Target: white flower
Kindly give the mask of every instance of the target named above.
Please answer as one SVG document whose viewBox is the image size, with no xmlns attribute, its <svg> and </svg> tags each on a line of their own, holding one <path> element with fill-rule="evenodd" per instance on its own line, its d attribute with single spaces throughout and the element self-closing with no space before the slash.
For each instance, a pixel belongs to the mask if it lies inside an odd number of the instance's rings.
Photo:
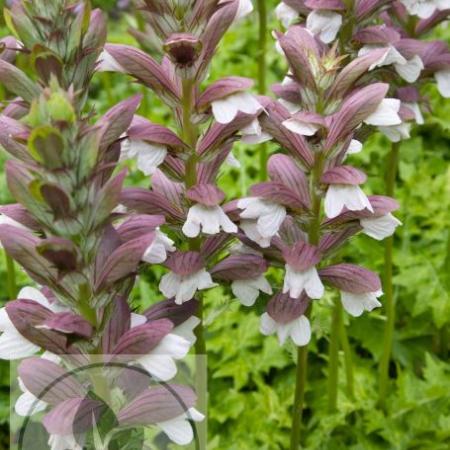
<svg viewBox="0 0 450 450">
<path fill-rule="evenodd" d="M 369 200 L 359 186 L 355 185 L 348 185 L 336 184 L 334 185 L 329 185 L 325 198 L 325 213 L 328 218 L 333 218 L 338 216 L 346 206 L 347 210 L 357 211 L 365 209 L 365 208 L 372 212 L 374 212 Z"/>
<path fill-rule="evenodd" d="M 18 228 L 19 229 L 26 230 L 30 230 L 22 224 L 18 222 L 6 215 L 0 213 L 0 225 L 7 225 Z M 4 248 L 3 247 L 0 241 L 0 248 Z"/>
<path fill-rule="evenodd" d="M 416 123 L 420 125 L 424 124 L 425 123 L 424 118 L 419 105 L 417 102 L 411 103 L 404 102 L 404 105 L 411 109 L 413 111 L 415 118 Z"/>
<path fill-rule="evenodd" d="M 397 73 L 406 81 L 410 83 L 414 83 L 418 79 L 420 75 L 422 70 L 424 69 L 424 65 L 420 56 L 416 55 L 407 61 L 403 64 L 395 64 L 394 66 Z"/>
<path fill-rule="evenodd" d="M 41 400 L 40 400 L 27 389 L 22 380 L 18 377 L 18 382 L 20 389 L 22 393 L 18 398 L 15 404 L 15 410 L 16 414 L 22 417 L 27 417 L 42 411 L 47 407 L 47 403 Z"/>
<path fill-rule="evenodd" d="M 304 290 L 310 299 L 320 299 L 324 293 L 324 287 L 322 282 L 315 267 L 311 267 L 303 271 L 296 270 L 288 264 L 285 265 L 286 270 L 284 280 L 283 293 L 289 293 L 291 298 L 298 298 Z"/>
<path fill-rule="evenodd" d="M 350 293 L 350 292 L 341 291 L 341 299 L 344 309 L 350 314 L 355 317 L 361 316 L 364 310 L 371 311 L 375 308 L 381 306 L 381 303 L 376 299 L 383 294 L 382 290 L 378 290 L 378 291 L 359 294 Z"/>
<path fill-rule="evenodd" d="M 175 360 L 179 360 L 185 357 L 189 351 L 191 346 L 194 342 L 191 337 L 192 330 L 198 323 L 198 318 L 197 321 L 191 321 L 185 325 L 185 323 L 175 328 L 160 341 L 155 348 L 151 350 L 149 354 L 139 356 L 136 361 L 142 365 L 150 374 L 159 380 L 166 381 L 171 379 L 177 374 L 177 368 Z M 146 323 L 147 319 L 145 316 L 132 313 L 130 328 L 136 327 Z"/>
<path fill-rule="evenodd" d="M 267 336 L 272 334 L 277 333 L 280 345 L 283 345 L 289 336 L 295 344 L 299 346 L 303 346 L 308 344 L 311 338 L 311 330 L 310 323 L 307 317 L 303 315 L 286 324 L 278 324 L 268 313 L 264 313 L 261 317 L 260 330 L 262 334 Z"/>
<path fill-rule="evenodd" d="M 258 234 L 263 238 L 270 238 L 276 235 L 286 216 L 286 210 L 284 206 L 256 197 L 247 197 L 239 200 L 237 205 L 239 209 L 243 209 L 239 216 L 243 219 L 251 219 L 256 221 L 256 226 Z M 253 240 L 255 240 L 249 234 L 248 237 Z M 246 231 L 244 227 L 242 228 Z"/>
<path fill-rule="evenodd" d="M 157 423 L 157 424 L 169 438 L 170 440 L 179 445 L 188 445 L 193 440 L 194 436 L 193 430 L 190 421 L 198 422 L 204 420 L 204 415 L 202 414 L 194 408 L 189 408 L 186 412 L 175 418 L 162 422 Z"/>
<path fill-rule="evenodd" d="M 272 236 L 265 237 L 261 235 L 258 229 L 258 225 L 257 221 L 253 220 L 241 220 L 240 225 L 246 236 L 251 240 L 255 242 L 262 248 L 268 248 L 270 245 Z"/>
<path fill-rule="evenodd" d="M 153 175 L 155 171 L 164 161 L 168 152 L 165 146 L 157 144 L 153 144 L 140 140 L 125 139 L 121 145 L 121 160 L 135 158 L 137 158 L 137 167 L 146 175 Z"/>
<path fill-rule="evenodd" d="M 309 13 L 306 22 L 306 28 L 315 35 L 319 35 L 320 39 L 325 43 L 329 43 L 334 40 L 341 27 L 342 23 L 342 17 L 340 14 L 330 11 L 318 10 L 314 10 Z"/>
<path fill-rule="evenodd" d="M 248 144 L 260 144 L 268 141 L 272 139 L 271 135 L 265 132 L 263 132 L 260 124 L 258 119 L 254 119 L 251 124 L 243 128 L 241 131 L 242 136 L 241 141 Z"/>
<path fill-rule="evenodd" d="M 51 434 L 48 441 L 49 447 L 50 445 L 50 450 L 82 450 L 82 448 L 76 441 L 74 435 L 59 435 Z"/>
<path fill-rule="evenodd" d="M 141 260 L 153 264 L 158 264 L 164 262 L 167 258 L 167 252 L 172 252 L 176 250 L 174 246 L 174 241 L 172 240 L 166 235 L 157 228 L 155 232 L 155 237 L 153 241 L 150 245 L 146 250 Z"/>
<path fill-rule="evenodd" d="M 298 12 L 283 2 L 280 2 L 276 8 L 275 11 L 277 19 L 282 23 L 285 28 L 289 28 L 290 25 L 296 20 L 298 16 Z"/>
<path fill-rule="evenodd" d="M 195 316 L 191 316 L 191 317 L 176 327 L 172 330 L 172 334 L 180 336 L 187 340 L 191 346 L 195 344 L 196 340 L 196 335 L 195 337 L 194 329 L 202 322 L 199 318 Z"/>
<path fill-rule="evenodd" d="M 31 356 L 39 351 L 40 347 L 32 343 L 19 333 L 10 319 L 5 308 L 0 308 L 0 332 L 2 332 L 0 339 L 0 359 L 13 360 L 20 359 Z M 62 312 L 68 309 L 56 303 L 50 304 L 48 300 L 37 288 L 25 287 L 19 293 L 17 298 L 32 300 L 38 303 L 54 312 Z"/>
<path fill-rule="evenodd" d="M 312 136 L 320 129 L 319 125 L 314 124 L 294 118 L 290 118 L 282 122 L 283 126 L 294 133 L 306 136 Z"/>
<path fill-rule="evenodd" d="M 401 103 L 399 99 L 389 98 L 384 98 L 380 103 L 376 110 L 363 121 L 368 125 L 381 126 L 389 126 L 398 125 L 402 122 L 400 117 L 398 113 L 400 109 Z"/>
<path fill-rule="evenodd" d="M 201 231 L 206 234 L 213 235 L 219 233 L 221 229 L 228 233 L 235 233 L 238 231 L 237 227 L 229 218 L 225 213 L 220 206 L 208 206 L 200 204 L 196 204 L 191 206 L 188 213 L 186 221 L 182 228 L 183 233 L 188 237 L 193 238 L 198 236 Z"/>
<path fill-rule="evenodd" d="M 450 68 L 436 72 L 435 77 L 437 84 L 438 89 L 440 94 L 445 98 L 450 98 Z"/>
<path fill-rule="evenodd" d="M 208 289 L 217 286 L 213 281 L 210 274 L 203 268 L 200 270 L 192 274 L 183 276 L 172 272 L 165 274 L 162 278 L 159 287 L 160 291 L 168 298 L 175 297 L 175 303 L 179 304 L 191 300 L 194 296 L 196 291 L 199 290 Z"/>
<path fill-rule="evenodd" d="M 347 149 L 345 154 L 345 158 L 349 155 L 358 153 L 362 151 L 363 145 L 361 142 L 355 139 L 352 139 Z"/>
<path fill-rule="evenodd" d="M 360 219 L 360 223 L 363 228 L 363 233 L 377 240 L 382 240 L 387 237 L 392 235 L 397 227 L 403 223 L 400 221 L 390 213 L 389 213 L 380 217 Z"/>
<path fill-rule="evenodd" d="M 262 107 L 254 95 L 247 92 L 239 92 L 218 100 L 212 101 L 212 111 L 216 121 L 222 124 L 230 123 L 240 111 L 247 114 L 256 114 Z"/>
<path fill-rule="evenodd" d="M 112 56 L 112 55 L 105 50 L 103 50 L 97 60 L 97 72 L 104 72 L 108 71 L 125 73 L 126 71 L 120 65 Z"/>
<path fill-rule="evenodd" d="M 255 302 L 259 295 L 260 291 L 268 294 L 272 294 L 272 287 L 264 276 L 263 274 L 258 277 L 253 279 L 245 280 L 237 280 L 233 281 L 231 286 L 233 294 L 238 298 L 242 305 L 247 306 L 252 306 Z"/>
<path fill-rule="evenodd" d="M 300 111 L 301 109 L 302 108 L 298 105 L 292 102 L 282 99 L 278 99 L 278 102 L 287 109 L 289 113 L 294 114 Z"/>
<path fill-rule="evenodd" d="M 403 139 L 409 139 L 410 137 L 411 123 L 402 123 L 399 125 L 386 127 L 380 126 L 379 129 L 391 142 L 399 142 Z"/>
<path fill-rule="evenodd" d="M 422 19 L 426 19 L 430 17 L 437 9 L 441 10 L 446 9 L 450 7 L 448 0 L 400 0 L 411 15 L 415 15 Z"/>
</svg>

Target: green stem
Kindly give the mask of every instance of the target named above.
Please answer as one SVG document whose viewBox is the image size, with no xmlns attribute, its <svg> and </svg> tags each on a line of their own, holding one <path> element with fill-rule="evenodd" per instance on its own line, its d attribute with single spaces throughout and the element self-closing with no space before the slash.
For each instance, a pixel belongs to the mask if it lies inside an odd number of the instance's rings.
<svg viewBox="0 0 450 450">
<path fill-rule="evenodd" d="M 185 170 L 185 185 L 187 189 L 193 186 L 197 183 L 197 160 L 196 148 L 198 136 L 197 126 L 192 122 L 193 108 L 193 96 L 194 84 L 193 80 L 187 79 L 182 79 L 182 133 L 184 141 L 190 146 L 190 155 L 186 163 Z M 206 414 L 207 408 L 207 379 L 206 348 L 204 324 L 204 306 L 202 298 L 199 294 L 197 297 L 199 303 L 196 315 L 200 321 L 199 325 L 195 329 L 196 341 L 195 345 L 196 365 L 196 372 L 195 376 L 196 392 L 198 397 L 197 404 L 199 410 Z M 196 432 L 198 436 L 197 444 L 199 449 L 206 448 L 207 430 L 207 418 L 196 425 Z M 198 251 L 201 247 L 201 238 L 189 239 L 189 250 Z"/>
<path fill-rule="evenodd" d="M 340 344 L 344 354 L 347 388 L 347 394 L 349 398 L 353 400 L 355 398 L 354 391 L 354 380 L 352 354 L 351 348 L 349 342 L 348 337 L 342 315 L 343 311 L 341 302 L 339 300 L 336 304 L 336 306 L 339 310 L 339 336 Z"/>
<path fill-rule="evenodd" d="M 257 5 L 259 20 L 259 39 L 258 62 L 258 92 L 262 95 L 266 94 L 267 86 L 267 62 L 266 58 L 267 50 L 267 11 L 266 0 L 258 0 Z M 260 180 L 265 181 L 267 177 L 267 161 L 268 157 L 267 150 L 267 145 L 263 144 L 259 148 L 260 160 Z"/>
<path fill-rule="evenodd" d="M 300 445 L 305 391 L 307 376 L 308 346 L 298 347 L 297 356 L 296 382 L 293 412 L 293 418 L 291 432 L 291 437 L 290 450 L 298 450 Z M 321 206 L 322 196 L 320 188 L 320 180 L 322 175 L 324 163 L 324 156 L 321 152 L 316 155 L 315 163 L 311 173 L 310 194 L 312 202 L 311 212 L 312 216 L 309 226 L 308 234 L 309 242 L 314 245 L 318 244 L 320 240 Z M 312 310 L 312 302 L 305 315 L 309 318 Z"/>
<path fill-rule="evenodd" d="M 393 285 L 393 251 L 394 243 L 393 236 L 386 239 L 385 244 L 384 279 L 384 296 L 386 313 L 387 319 L 384 333 L 383 352 L 381 358 L 379 370 L 379 405 L 384 409 L 386 405 L 386 398 L 388 390 L 389 372 L 389 366 L 391 355 L 394 332 L 395 320 L 395 305 Z M 400 143 L 393 143 L 387 158 L 386 166 L 387 170 L 386 175 L 386 195 L 393 196 L 395 188 L 395 183 L 398 167 Z"/>
<path fill-rule="evenodd" d="M 14 260 L 7 254 L 5 253 L 7 273 L 7 291 L 9 299 L 12 300 L 16 299 L 17 293 L 17 289 L 16 276 Z"/>
<path fill-rule="evenodd" d="M 331 413 L 335 412 L 337 408 L 338 385 L 339 379 L 339 333 L 341 316 L 340 313 L 340 300 L 336 299 L 333 307 L 332 316 L 331 331 L 329 347 L 329 356 L 328 387 L 328 411 Z"/>
</svg>

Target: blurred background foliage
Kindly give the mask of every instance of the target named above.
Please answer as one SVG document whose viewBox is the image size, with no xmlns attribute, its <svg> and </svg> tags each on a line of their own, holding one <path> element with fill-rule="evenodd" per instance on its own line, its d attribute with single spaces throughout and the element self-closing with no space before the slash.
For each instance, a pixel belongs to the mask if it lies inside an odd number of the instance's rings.
<svg viewBox="0 0 450 450">
<path fill-rule="evenodd" d="M 439 96 L 432 85 L 426 92 L 432 108 L 425 125 L 415 131 L 411 139 L 402 143 L 400 167 L 395 195 L 402 205 L 397 215 L 404 224 L 397 231 L 395 243 L 395 295 L 397 315 L 393 356 L 390 368 L 390 392 L 386 414 L 377 409 L 377 366 L 382 348 L 385 315 L 382 308 L 357 319 L 346 317 L 355 370 L 355 400 L 346 395 L 344 360 L 341 354 L 338 413 L 327 413 L 327 375 L 328 341 L 333 293 L 315 305 L 312 322 L 314 337 L 310 347 L 309 379 L 306 395 L 306 412 L 305 447 L 309 450 L 446 450 L 450 449 L 450 366 L 449 362 L 450 282 L 450 150 L 450 103 Z M 251 309 L 240 306 L 229 292 L 217 287 L 206 295 L 210 406 L 209 419 L 210 449 L 268 450 L 288 448 L 291 418 L 288 406 L 292 404 L 294 381 L 294 347 L 279 348 L 276 337 L 262 337 L 259 332 L 259 321 L 266 299 L 260 299 L 256 307 Z M 228 32 L 213 63 L 209 79 L 232 75 L 246 76 L 256 79 L 258 46 L 257 18 L 255 14 Z M 93 79 L 90 108 L 100 113 L 136 92 L 145 94 L 139 113 L 157 122 L 172 126 L 169 112 L 152 93 L 121 75 L 99 74 Z M 354 164 L 363 168 L 368 174 L 367 193 L 384 193 L 385 156 L 391 146 L 385 137 L 376 136 L 365 144 L 363 152 L 352 156 Z M 244 194 L 249 186 L 258 179 L 258 148 L 239 145 L 233 151 L 242 164 L 242 170 L 226 169 L 221 176 L 221 186 L 230 198 Z M 383 273 L 383 244 L 362 235 L 354 238 L 342 255 L 347 262 L 355 262 Z M 109 13 L 109 41 L 137 45 L 127 30 L 134 22 L 134 15 L 118 10 L 115 0 L 93 2 Z M 133 304 L 139 310 L 161 298 L 157 288 L 162 269 L 157 267 L 142 273 L 133 292 Z M 0 365 L 0 449 L 8 448 L 9 384 L 8 363 Z M 269 85 L 285 76 L 286 65 L 271 46 L 267 56 Z M 5 258 L 2 251 L 0 255 L 0 296 L 2 302 L 7 301 Z M 7 189 L 4 174 L 0 168 L 0 204 L 12 202 Z M 126 183 L 146 187 L 150 181 L 133 169 Z M 435 34 L 441 39 L 450 40 L 450 27 L 443 26 Z M 25 274 L 18 273 L 18 283 L 23 286 L 29 283 Z M 278 26 L 272 13 L 269 31 Z M 272 12 L 278 2 L 268 0 Z M 1 168 L 7 156 L 1 152 L 0 163 Z M 275 273 L 272 282 L 280 283 Z M 0 35 L 7 34 L 3 24 Z"/>
</svg>

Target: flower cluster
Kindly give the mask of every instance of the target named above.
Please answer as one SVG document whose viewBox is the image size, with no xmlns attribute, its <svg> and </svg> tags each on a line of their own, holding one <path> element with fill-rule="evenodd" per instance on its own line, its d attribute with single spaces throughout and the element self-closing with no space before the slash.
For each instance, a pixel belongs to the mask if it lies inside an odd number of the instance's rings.
<svg viewBox="0 0 450 450">
<path fill-rule="evenodd" d="M 138 168 L 145 174 L 151 176 L 152 189 L 128 188 L 123 191 L 121 202 L 125 209 L 139 214 L 164 214 L 165 222 L 158 235 L 158 248 L 149 248 L 144 257 L 145 261 L 164 264 L 170 271 L 161 279 L 160 290 L 167 297 L 174 297 L 176 303 L 180 304 L 194 298 L 197 292 L 222 284 L 231 284 L 231 289 L 243 304 L 252 305 L 261 291 L 271 294 L 271 288 L 263 275 L 267 266 L 260 255 L 239 250 L 231 254 L 224 251 L 239 230 L 228 210 L 233 211 L 229 204 L 224 204 L 225 194 L 217 185 L 219 171 L 223 163 L 238 164 L 231 152 L 233 144 L 239 137 L 248 142 L 258 143 L 270 138 L 261 128 L 256 116 L 263 110 L 262 104 L 247 90 L 254 84 L 250 79 L 239 77 L 224 78 L 212 83 L 204 89 L 200 88 L 221 37 L 230 26 L 252 10 L 251 2 L 240 0 L 222 2 L 174 2 L 175 6 L 164 1 L 146 2 L 143 11 L 147 26 L 147 33 L 133 32 L 143 46 L 153 37 L 154 47 L 160 51 L 162 61 L 157 61 L 142 50 L 125 45 L 107 45 L 99 60 L 99 70 L 116 71 L 127 74 L 154 91 L 173 112 L 177 132 L 136 115 L 124 137 L 121 149 L 122 158 L 136 158 Z"/>
<path fill-rule="evenodd" d="M 111 407 L 117 420 L 113 425 L 121 432 L 133 426 L 158 425 L 171 439 L 180 444 L 188 444 L 193 438 L 193 428 L 186 419 L 200 420 L 204 417 L 194 409 L 196 395 L 189 387 L 170 385 L 178 393 L 176 399 L 166 390 L 154 386 L 155 382 L 172 380 L 177 371 L 175 361 L 185 357 L 195 340 L 193 330 L 199 321 L 194 316 L 197 306 L 195 299 L 178 307 L 175 297 L 158 303 L 140 315 L 131 312 L 128 299 L 141 263 L 161 259 L 169 243 L 159 231 L 166 218 L 159 213 L 124 215 L 119 207 L 126 170 L 116 174 L 125 132 L 136 124 L 132 121 L 141 98 L 135 97 L 121 102 L 96 121 L 86 107 L 90 80 L 96 70 L 106 37 L 106 20 L 99 10 L 90 10 L 86 3 L 60 0 L 44 5 L 41 1 L 13 2 L 6 14 L 10 26 L 16 37 L 3 40 L 0 80 L 14 96 L 0 116 L 1 146 L 13 156 L 5 168 L 9 190 L 18 203 L 1 207 L 0 241 L 8 254 L 15 259 L 39 287 L 24 289 L 0 311 L 0 357 L 6 359 L 26 358 L 44 350 L 43 356 L 24 360 L 19 366 L 20 386 L 23 392 L 16 405 L 19 414 L 48 410 L 43 420 L 52 450 L 83 447 L 83 441 L 79 434 L 95 436 L 97 429 L 90 418 L 98 418 Z M 105 370 L 102 377 L 86 376 L 78 381 L 69 373 L 90 363 L 91 355 L 97 355 L 103 365 L 121 361 L 121 371 Z M 26 54 L 33 68 L 34 80 L 12 64 L 16 50 Z M 137 386 L 119 383 L 121 377 L 127 380 L 127 367 L 141 367 L 147 375 Z M 63 383 L 49 392 L 48 385 L 62 376 L 68 377 Z M 88 416 L 90 421 L 80 430 L 75 416 Z M 114 392 L 118 385 L 122 388 L 112 401 L 101 396 Z"/>
</svg>

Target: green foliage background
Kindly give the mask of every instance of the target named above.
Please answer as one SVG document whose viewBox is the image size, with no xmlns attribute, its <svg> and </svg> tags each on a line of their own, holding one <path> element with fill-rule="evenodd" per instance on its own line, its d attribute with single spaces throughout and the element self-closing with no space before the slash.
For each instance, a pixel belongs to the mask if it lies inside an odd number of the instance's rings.
<svg viewBox="0 0 450 450">
<path fill-rule="evenodd" d="M 395 243 L 395 294 L 397 315 L 387 414 L 377 410 L 377 365 L 381 353 L 385 314 L 382 308 L 357 319 L 345 317 L 354 358 L 356 398 L 353 402 L 346 396 L 343 354 L 340 361 L 339 412 L 330 415 L 326 408 L 328 341 L 333 293 L 315 304 L 312 321 L 314 338 L 310 348 L 309 382 L 306 394 L 306 412 L 305 447 L 309 450 L 446 450 L 450 449 L 450 366 L 449 362 L 450 282 L 450 208 L 449 129 L 450 103 L 439 96 L 434 86 L 426 91 L 432 107 L 426 125 L 415 131 L 411 139 L 402 143 L 400 167 L 395 195 L 402 205 L 398 215 L 403 224 L 398 230 Z M 210 449 L 268 450 L 288 448 L 294 381 L 294 347 L 279 348 L 275 337 L 263 338 L 259 332 L 259 315 L 263 312 L 265 300 L 260 300 L 256 308 L 248 309 L 241 306 L 229 293 L 218 288 L 206 294 L 210 406 L 209 411 Z M 213 63 L 211 80 L 231 74 L 256 78 L 258 43 L 257 19 L 254 14 L 227 34 Z M 101 113 L 117 102 L 137 92 L 144 92 L 145 96 L 140 112 L 154 121 L 171 125 L 169 113 L 152 94 L 119 75 L 101 74 L 95 76 L 92 88 L 92 108 Z M 362 154 L 353 156 L 353 163 L 361 167 L 369 174 L 369 182 L 365 187 L 368 193 L 384 193 L 384 160 L 390 144 L 384 137 L 376 136 L 365 145 Z M 221 185 L 230 198 L 243 194 L 258 177 L 258 149 L 241 145 L 234 152 L 243 165 L 242 171 L 228 170 L 221 175 Z M 383 272 L 383 244 L 364 236 L 357 236 L 342 255 L 347 262 L 357 262 L 373 270 Z M 138 310 L 161 298 L 156 286 L 162 271 L 157 268 L 143 273 L 133 293 L 133 303 Z M 0 367 L 0 449 L 7 448 L 7 427 L 9 412 L 9 365 L 3 362 Z M 112 13 L 109 28 L 109 41 L 135 43 L 126 31 L 132 20 L 129 16 L 117 17 Z M 283 77 L 287 67 L 272 47 L 267 55 L 269 84 Z M 3 252 L 0 256 L 0 298 L 7 302 L 6 271 Z M 0 177 L 0 204 L 12 202 L 1 170 Z M 129 184 L 147 186 L 149 181 L 135 170 L 128 180 Z M 450 28 L 443 27 L 436 34 L 442 39 L 450 40 Z M 102 7 L 113 13 L 115 1 L 102 1 Z M 17 277 L 20 285 L 30 283 L 21 272 Z M 6 158 L 3 152 L 0 156 L 0 168 Z M 271 30 L 278 26 L 271 16 Z M 271 11 L 277 3 L 269 0 Z"/>
</svg>

